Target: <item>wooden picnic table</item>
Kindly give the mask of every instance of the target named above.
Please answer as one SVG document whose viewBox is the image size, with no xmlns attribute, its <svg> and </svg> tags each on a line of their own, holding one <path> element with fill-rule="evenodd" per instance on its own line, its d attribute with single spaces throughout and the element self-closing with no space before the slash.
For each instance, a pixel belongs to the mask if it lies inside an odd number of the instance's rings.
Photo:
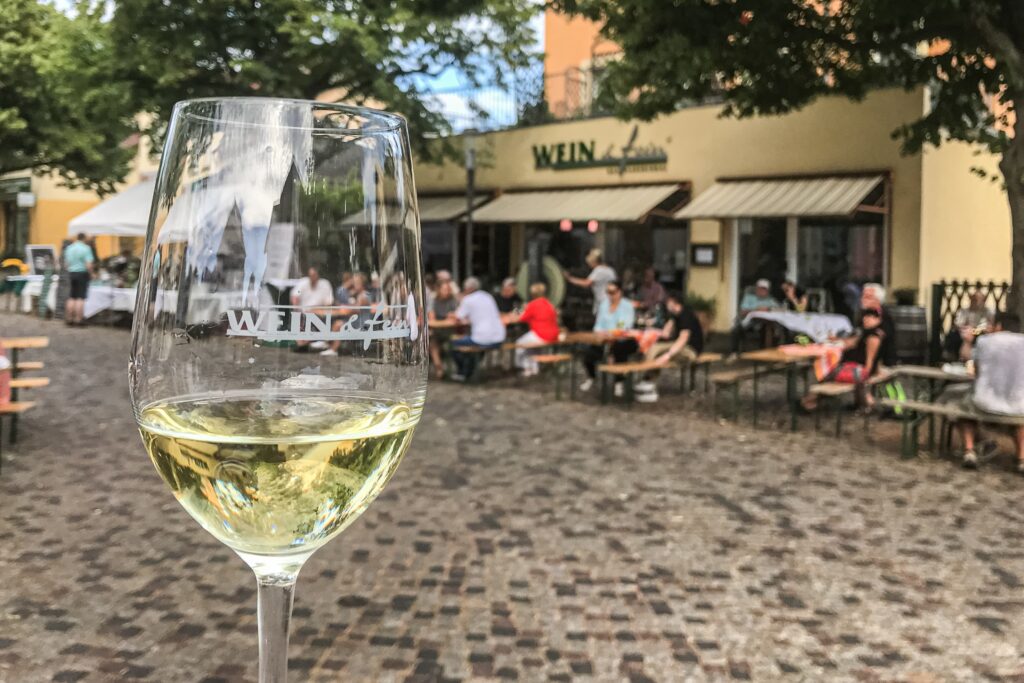
<svg viewBox="0 0 1024 683">
<path fill-rule="evenodd" d="M 465 326 L 465 324 L 453 319 L 444 319 L 440 320 L 432 320 L 428 322 L 429 328 L 432 330 L 453 330 L 461 326 Z"/>
<path fill-rule="evenodd" d="M 944 386 L 949 383 L 965 383 L 974 382 L 975 378 L 972 374 L 950 372 L 939 367 L 915 365 L 901 365 L 896 367 L 894 371 L 898 377 L 907 377 L 915 380 L 926 380 L 928 385 L 927 401 L 931 404 L 935 402 Z M 928 418 L 928 440 L 929 450 L 933 450 L 935 443 L 935 428 L 934 419 Z"/>
<path fill-rule="evenodd" d="M 795 430 L 796 422 L 796 402 L 800 399 L 796 394 L 796 373 L 799 369 L 809 367 L 816 356 L 788 353 L 780 347 L 774 347 L 742 353 L 739 358 L 753 363 L 753 408 L 752 413 L 753 425 L 757 427 L 758 417 L 758 381 L 762 366 L 770 366 L 769 372 L 773 372 L 781 368 L 785 371 L 786 381 L 786 394 L 791 413 L 791 429 Z"/>
<path fill-rule="evenodd" d="M 6 349 L 18 350 L 29 349 L 45 348 L 49 346 L 49 337 L 9 337 L 7 338 L 0 338 L 0 344 Z"/>
</svg>

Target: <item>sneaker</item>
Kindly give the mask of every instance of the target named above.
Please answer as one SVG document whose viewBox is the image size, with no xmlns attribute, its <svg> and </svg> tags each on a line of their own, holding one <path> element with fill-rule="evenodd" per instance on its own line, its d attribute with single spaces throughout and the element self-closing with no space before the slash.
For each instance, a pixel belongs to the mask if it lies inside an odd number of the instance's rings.
<svg viewBox="0 0 1024 683">
<path fill-rule="evenodd" d="M 1024 461 L 1018 461 L 1017 466 L 1017 472 L 1020 474 L 1024 474 Z"/>
<path fill-rule="evenodd" d="M 579 390 L 582 392 L 589 392 L 593 385 L 594 381 L 590 378 L 586 378 L 579 386 Z"/>
<path fill-rule="evenodd" d="M 642 381 L 635 384 L 635 391 L 638 393 L 656 393 L 657 389 L 655 383 L 651 381 Z"/>
<path fill-rule="evenodd" d="M 624 394 L 624 385 L 621 383 L 616 383 L 614 386 L 614 397 L 622 397 Z"/>
<path fill-rule="evenodd" d="M 327 357 L 333 357 L 338 355 L 337 351 L 328 347 L 326 350 L 321 351 L 319 355 Z"/>
<path fill-rule="evenodd" d="M 464 383 L 466 381 L 466 377 L 461 374 L 455 373 L 450 376 L 451 381 L 460 383 Z"/>
<path fill-rule="evenodd" d="M 635 397 L 635 401 L 642 403 L 654 403 L 658 401 L 659 397 L 658 393 L 655 391 L 650 392 L 642 393 L 637 393 Z"/>
<path fill-rule="evenodd" d="M 309 349 L 316 351 L 320 351 L 324 350 L 328 348 L 327 342 L 323 341 L 314 341 L 309 344 Z"/>
<path fill-rule="evenodd" d="M 962 466 L 969 469 L 973 469 L 977 468 L 978 463 L 978 459 L 976 454 L 973 450 L 969 450 L 964 453 L 962 461 Z"/>
</svg>

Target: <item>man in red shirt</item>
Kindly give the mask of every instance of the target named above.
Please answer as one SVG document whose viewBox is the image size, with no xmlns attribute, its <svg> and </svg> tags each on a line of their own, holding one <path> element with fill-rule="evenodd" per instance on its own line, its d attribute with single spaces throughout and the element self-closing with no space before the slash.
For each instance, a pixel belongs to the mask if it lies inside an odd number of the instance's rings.
<svg viewBox="0 0 1024 683">
<path fill-rule="evenodd" d="M 531 299 L 522 312 L 512 322 L 526 323 L 530 330 L 516 340 L 515 363 L 522 371 L 525 377 L 536 375 L 539 370 L 538 365 L 533 358 L 533 349 L 525 348 L 532 345 L 539 346 L 556 342 L 559 336 L 558 312 L 546 297 L 546 285 L 540 282 L 530 285 L 529 292 Z"/>
</svg>

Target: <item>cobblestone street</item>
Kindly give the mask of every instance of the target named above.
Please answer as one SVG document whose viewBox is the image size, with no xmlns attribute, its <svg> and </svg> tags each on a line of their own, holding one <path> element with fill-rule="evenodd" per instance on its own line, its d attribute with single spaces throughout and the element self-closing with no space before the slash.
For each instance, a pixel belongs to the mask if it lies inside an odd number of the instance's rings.
<svg viewBox="0 0 1024 683">
<path fill-rule="evenodd" d="M 973 473 L 931 457 L 902 462 L 892 438 L 870 447 L 853 419 L 843 442 L 806 428 L 798 434 L 720 422 L 668 387 L 657 406 L 601 407 L 592 400 L 555 402 L 547 387 L 500 382 L 473 387 L 434 383 L 412 448 L 388 489 L 354 526 L 314 556 L 300 576 L 292 627 L 291 668 L 293 681 L 844 681 L 1024 681 L 1024 515 L 1020 493 L 1024 482 L 1000 462 Z M 47 334 L 52 346 L 24 357 L 44 361 L 52 384 L 34 396 L 42 405 L 22 419 L 19 444 L 5 447 L 0 499 L 0 679 L 6 683 L 146 680 L 163 683 L 255 681 L 256 671 L 255 582 L 248 567 L 189 519 L 158 477 L 143 450 L 129 408 L 126 381 L 127 330 L 76 328 L 0 313 L 0 335 Z"/>
</svg>

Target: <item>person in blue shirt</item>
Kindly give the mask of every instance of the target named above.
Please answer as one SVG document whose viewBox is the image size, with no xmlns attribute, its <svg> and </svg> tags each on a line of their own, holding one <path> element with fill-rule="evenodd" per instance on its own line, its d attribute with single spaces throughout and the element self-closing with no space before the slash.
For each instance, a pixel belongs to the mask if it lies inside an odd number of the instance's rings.
<svg viewBox="0 0 1024 683">
<path fill-rule="evenodd" d="M 636 340 L 630 337 L 613 338 L 617 334 L 634 328 L 635 310 L 633 303 L 625 297 L 618 281 L 613 280 L 606 283 L 605 296 L 600 302 L 593 331 L 610 340 L 609 352 L 616 363 L 626 362 L 630 356 L 638 352 L 639 348 Z M 605 356 L 605 343 L 590 346 L 584 354 L 584 365 L 588 376 L 579 387 L 585 392 L 590 390 L 596 377 L 596 366 Z M 617 381 L 615 388 L 616 397 L 622 394 L 622 385 Z"/>
<path fill-rule="evenodd" d="M 744 322 L 748 314 L 759 311 L 770 311 L 782 309 L 781 304 L 771 294 L 771 281 L 762 278 L 757 281 L 753 290 L 745 293 L 739 305 L 739 313 L 731 333 L 732 351 L 734 355 L 740 353 L 744 328 Z M 758 331 L 759 336 L 763 334 L 763 324 L 756 321 L 751 327 Z"/>
<path fill-rule="evenodd" d="M 66 247 L 62 254 L 65 268 L 69 275 L 70 289 L 65 306 L 65 322 L 69 325 L 79 325 L 83 323 L 84 315 L 84 303 L 87 296 L 88 288 L 92 275 L 93 264 L 95 259 L 92 248 L 86 243 L 86 237 L 85 233 L 79 233 L 75 241 Z"/>
</svg>

